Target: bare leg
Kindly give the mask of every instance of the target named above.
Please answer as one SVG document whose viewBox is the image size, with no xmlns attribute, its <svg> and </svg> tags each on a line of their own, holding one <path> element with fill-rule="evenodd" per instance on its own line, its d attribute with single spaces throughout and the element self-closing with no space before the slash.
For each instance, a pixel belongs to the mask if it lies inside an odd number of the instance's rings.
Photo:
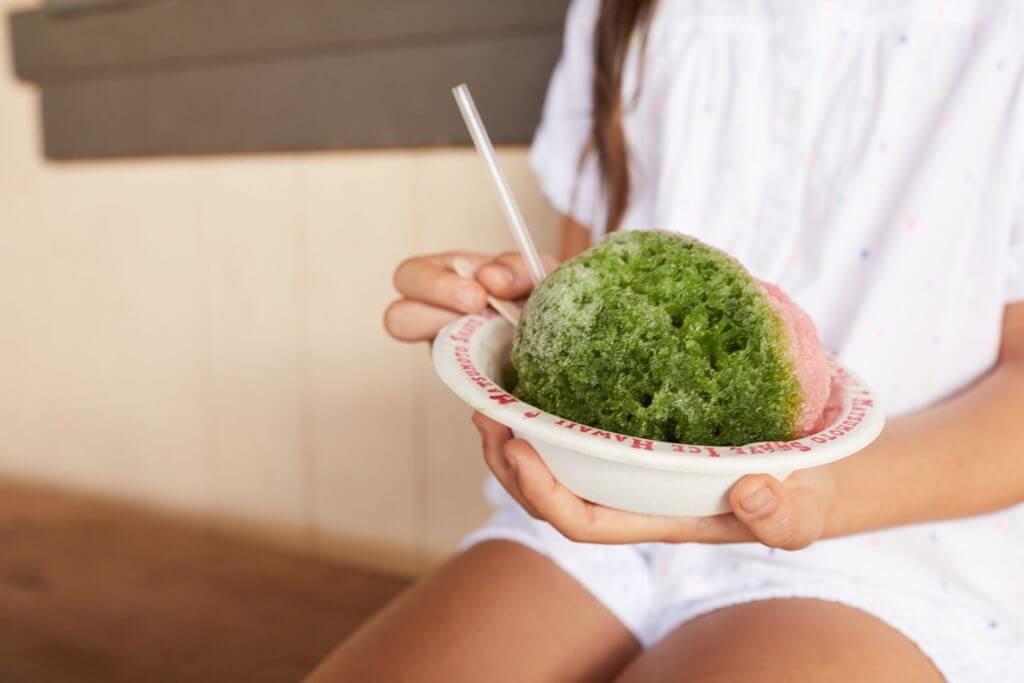
<svg viewBox="0 0 1024 683">
<path fill-rule="evenodd" d="M 944 679 L 914 644 L 893 628 L 862 611 L 833 602 L 808 599 L 780 599 L 749 603 L 721 609 L 682 625 L 634 661 L 618 680 L 622 683 L 685 681 L 689 683 L 775 683 L 893 681 L 912 683 L 939 683 Z"/>
<path fill-rule="evenodd" d="M 327 658 L 309 678 L 312 683 L 340 681 L 414 681 L 418 682 L 489 681 L 606 681 L 612 679 L 639 651 L 639 645 L 622 624 L 590 593 L 548 559 L 519 544 L 505 541 L 491 541 L 475 546 L 396 599 Z"/>
</svg>

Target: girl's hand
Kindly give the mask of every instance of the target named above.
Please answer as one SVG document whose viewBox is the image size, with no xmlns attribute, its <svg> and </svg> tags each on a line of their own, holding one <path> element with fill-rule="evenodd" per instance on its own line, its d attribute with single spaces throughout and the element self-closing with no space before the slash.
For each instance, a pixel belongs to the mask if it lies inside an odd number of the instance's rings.
<svg viewBox="0 0 1024 683">
<path fill-rule="evenodd" d="M 770 547 L 793 550 L 806 547 L 824 535 L 836 496 L 836 486 L 832 470 L 827 466 L 797 471 L 782 483 L 768 475 L 748 475 L 739 480 L 732 489 L 729 498 L 731 513 L 705 517 L 664 517 L 620 511 L 583 500 L 557 482 L 534 449 L 525 441 L 513 438 L 510 429 L 478 413 L 474 413 L 473 421 L 482 436 L 484 456 L 489 467 L 508 492 L 531 516 L 549 523 L 571 541 L 611 544 L 651 542 L 671 542 L 729 543 L 756 541 Z"/>
<path fill-rule="evenodd" d="M 404 341 L 431 341 L 442 328 L 461 314 L 479 312 L 486 306 L 488 293 L 500 299 L 516 300 L 526 296 L 532 289 L 532 280 L 520 255 L 515 252 L 507 252 L 495 257 L 469 252 L 449 252 L 440 254 L 413 257 L 402 262 L 394 272 L 394 284 L 401 297 L 389 305 L 384 314 L 385 328 L 392 337 Z M 478 267 L 475 280 L 466 279 L 456 275 L 452 268 L 453 260 L 459 257 L 469 260 Z M 548 269 L 558 264 L 549 257 L 541 256 Z"/>
</svg>

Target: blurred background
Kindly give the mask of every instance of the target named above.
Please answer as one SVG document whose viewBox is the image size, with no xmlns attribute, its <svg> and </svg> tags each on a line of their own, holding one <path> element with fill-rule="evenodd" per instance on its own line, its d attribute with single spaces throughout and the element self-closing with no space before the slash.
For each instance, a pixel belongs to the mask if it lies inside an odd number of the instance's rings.
<svg viewBox="0 0 1024 683">
<path fill-rule="evenodd" d="M 379 320 L 392 292 L 390 271 L 406 255 L 455 248 L 494 251 L 512 248 L 492 187 L 466 138 L 449 89 L 463 79 L 471 85 L 528 222 L 545 248 L 552 249 L 556 217 L 534 185 L 525 154 L 559 44 L 566 1 L 287 0 L 57 0 L 4 3 L 0 77 L 0 373 L 0 622 L 0 680 L 292 680 L 408 580 L 440 562 L 487 512 L 479 491 L 484 471 L 468 410 L 435 379 L 425 346 L 403 346 L 386 338 Z"/>
</svg>

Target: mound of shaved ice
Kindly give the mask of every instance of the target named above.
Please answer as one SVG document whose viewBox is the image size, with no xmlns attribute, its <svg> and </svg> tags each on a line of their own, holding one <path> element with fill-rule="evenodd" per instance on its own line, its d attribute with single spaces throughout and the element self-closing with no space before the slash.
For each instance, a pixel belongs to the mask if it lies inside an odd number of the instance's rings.
<svg viewBox="0 0 1024 683">
<path fill-rule="evenodd" d="M 630 231 L 614 234 L 552 272 L 529 298 L 514 338 L 508 382 L 510 390 L 523 401 L 580 424 L 648 439 L 706 445 L 738 445 L 755 441 L 782 441 L 800 437 L 818 427 L 828 392 L 830 372 L 811 320 L 779 289 L 754 279 L 734 258 L 693 238 L 661 231 Z"/>
<path fill-rule="evenodd" d="M 831 378 L 828 362 L 814 324 L 810 317 L 777 286 L 761 281 L 761 286 L 780 320 L 789 344 L 789 353 L 801 391 L 801 413 L 797 420 L 797 430 L 801 436 L 820 430 L 823 426 L 822 421 L 825 406 L 829 397 Z"/>
</svg>

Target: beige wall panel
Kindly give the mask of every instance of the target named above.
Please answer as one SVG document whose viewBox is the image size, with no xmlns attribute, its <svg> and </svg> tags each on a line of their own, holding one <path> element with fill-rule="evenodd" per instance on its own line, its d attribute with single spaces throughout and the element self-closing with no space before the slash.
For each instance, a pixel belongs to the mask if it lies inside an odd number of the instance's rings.
<svg viewBox="0 0 1024 683">
<path fill-rule="evenodd" d="M 193 206 L 166 198 L 192 194 L 192 178 L 155 167 L 83 167 L 53 170 L 4 203 L 0 244 L 0 310 L 4 311 L 0 345 L 5 389 L 0 421 L 4 468 L 11 472 L 107 492 L 134 491 L 135 495 L 201 509 L 210 501 L 205 482 L 205 429 L 201 403 L 201 330 L 196 308 L 200 284 L 190 275 L 197 253 Z"/>
<path fill-rule="evenodd" d="M 391 270 L 410 250 L 418 232 L 417 209 L 410 202 L 410 177 L 417 170 L 406 153 L 380 153 L 307 157 L 302 163 L 303 174 L 296 200 L 308 231 L 308 261 L 306 270 L 308 347 L 306 373 L 310 387 L 307 431 L 313 466 L 309 482 L 316 546 L 320 551 L 407 571 L 418 567 L 421 559 L 422 451 L 418 437 L 422 409 L 415 381 L 415 369 L 426 361 L 424 348 L 396 343 L 385 336 L 380 319 L 385 307 L 395 296 L 391 283 Z"/>
<path fill-rule="evenodd" d="M 299 279 L 305 259 L 305 230 L 296 212 L 297 163 L 283 158 L 254 160 L 241 159 L 193 161 L 191 169 L 199 189 L 188 199 L 196 210 L 195 227 L 199 234 L 201 258 L 189 274 L 203 283 L 201 307 L 206 344 L 205 405 L 209 421 L 210 443 L 209 470 L 218 518 L 257 525 L 301 545 L 306 542 L 307 514 L 304 487 L 307 478 L 308 454 L 304 446 L 302 351 L 304 334 L 302 311 L 305 294 Z"/>
</svg>

